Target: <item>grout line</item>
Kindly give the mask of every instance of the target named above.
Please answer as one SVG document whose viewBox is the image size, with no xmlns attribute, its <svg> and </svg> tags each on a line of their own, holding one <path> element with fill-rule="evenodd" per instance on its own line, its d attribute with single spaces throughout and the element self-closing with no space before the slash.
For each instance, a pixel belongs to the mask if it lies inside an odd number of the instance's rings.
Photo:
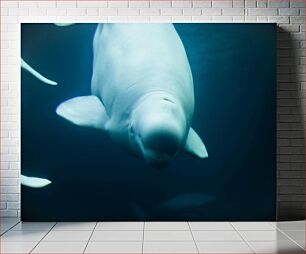
<svg viewBox="0 0 306 254">
<path fill-rule="evenodd" d="M 144 229 L 135 230 L 137 229 L 126 229 L 122 230 L 124 229 L 111 230 L 107 230 L 103 229 L 105 230 L 95 230 L 98 232 L 115 232 L 119 231 L 122 232 L 137 231 L 141 231 Z M 87 230 L 71 230 L 74 231 L 89 231 Z M 164 230 L 154 230 L 157 231 L 166 231 Z M 60 231 L 68 231 L 66 230 L 57 230 Z M 151 230 L 146 230 L 149 231 L 153 231 Z M 171 231 L 175 231 L 177 230 L 173 230 Z"/>
<path fill-rule="evenodd" d="M 275 229 L 277 229 L 277 224 L 275 224 L 272 222 L 267 222 Z M 275 223 L 277 223 L 276 221 Z"/>
<path fill-rule="evenodd" d="M 1 236 L 8 232 L 9 231 L 21 222 L 22 221 L 17 221 L 19 222 L 14 222 L 17 224 L 14 224 L 2 233 L 0 234 Z"/>
<path fill-rule="evenodd" d="M 190 226 L 189 222 L 187 222 L 190 232 L 192 236 L 193 241 L 194 241 L 197 251 L 197 253 L 200 253 L 199 249 L 197 245 L 197 242 L 196 242 L 192 231 Z"/>
<path fill-rule="evenodd" d="M 88 240 L 84 249 L 83 254 L 85 253 L 87 247 L 94 232 L 96 227 L 97 227 L 98 222 L 97 221 L 94 227 Z"/>
<path fill-rule="evenodd" d="M 230 223 L 232 226 L 242 239 L 244 243 L 245 242 L 249 248 L 254 252 L 252 253 L 256 253 L 256 252 L 248 242 L 248 241 L 244 239 L 242 235 L 240 234 L 239 230 L 236 229 L 232 223 L 231 221 Z"/>
<path fill-rule="evenodd" d="M 278 231 L 282 233 L 293 242 L 304 250 L 306 249 L 298 243 L 291 237 L 285 233 L 286 232 L 278 228 L 276 228 Z"/>
<path fill-rule="evenodd" d="M 150 230 L 152 229 L 148 229 L 145 231 L 176 231 L 174 232 L 178 231 L 182 232 L 183 231 L 191 231 L 188 229 L 189 230 L 185 229 L 184 230 L 178 229 L 180 230 L 174 229 L 156 229 Z M 138 230 L 127 230 L 130 231 L 140 231 Z M 196 231 L 204 231 L 202 230 L 193 230 Z M 114 231 L 119 231 L 117 230 L 112 230 Z M 107 230 L 110 231 L 111 231 L 111 230 Z M 208 230 L 211 231 L 213 230 Z"/>
<path fill-rule="evenodd" d="M 142 249 L 141 253 L 143 254 L 144 248 L 144 241 L 145 227 L 145 220 L 143 223 L 143 232 L 142 245 Z"/>
<path fill-rule="evenodd" d="M 237 231 L 233 224 L 231 223 L 233 222 L 229 222 L 230 225 L 234 231 Z"/>
<path fill-rule="evenodd" d="M 50 232 L 55 226 L 57 223 L 57 221 L 49 230 L 38 242 L 28 253 L 32 253 L 32 252 L 39 244 Z"/>
</svg>

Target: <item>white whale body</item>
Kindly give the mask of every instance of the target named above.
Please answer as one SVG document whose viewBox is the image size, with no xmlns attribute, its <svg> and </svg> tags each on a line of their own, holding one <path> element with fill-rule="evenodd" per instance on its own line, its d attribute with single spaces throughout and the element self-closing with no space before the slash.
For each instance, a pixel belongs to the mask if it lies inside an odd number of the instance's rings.
<svg viewBox="0 0 306 254">
<path fill-rule="evenodd" d="M 144 158 L 150 164 L 154 166 L 163 166 L 180 153 L 184 151 L 199 158 L 209 157 L 206 148 L 198 134 L 190 127 L 194 110 L 194 94 L 192 74 L 184 47 L 173 25 L 169 24 L 99 24 L 96 31 L 93 44 L 94 56 L 91 89 L 92 95 L 73 98 L 62 103 L 56 108 L 56 113 L 76 125 L 96 128 L 108 132 L 114 141 L 130 153 Z"/>
</svg>

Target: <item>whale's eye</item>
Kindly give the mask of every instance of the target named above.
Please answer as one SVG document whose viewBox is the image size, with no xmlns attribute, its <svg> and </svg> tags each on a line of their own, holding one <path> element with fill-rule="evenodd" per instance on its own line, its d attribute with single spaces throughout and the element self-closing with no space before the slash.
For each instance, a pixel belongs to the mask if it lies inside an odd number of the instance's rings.
<svg viewBox="0 0 306 254">
<path fill-rule="evenodd" d="M 169 103 L 173 103 L 173 101 L 168 98 L 164 97 L 166 98 L 163 98 L 163 100 L 169 102 Z"/>
</svg>

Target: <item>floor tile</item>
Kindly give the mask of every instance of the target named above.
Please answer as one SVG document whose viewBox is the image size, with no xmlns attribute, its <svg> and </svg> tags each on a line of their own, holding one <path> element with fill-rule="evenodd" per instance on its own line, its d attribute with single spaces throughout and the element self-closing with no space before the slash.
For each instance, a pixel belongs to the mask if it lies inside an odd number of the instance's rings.
<svg viewBox="0 0 306 254">
<path fill-rule="evenodd" d="M 194 253 L 198 253 L 196 247 L 195 243 L 191 241 L 186 241 L 184 242 L 144 242 L 143 249 L 143 253 L 151 253 L 149 254 L 156 253 L 169 253 L 173 254 L 174 253 L 186 253 L 190 254 Z"/>
<path fill-rule="evenodd" d="M 301 253 L 305 253 L 303 252 L 305 251 L 291 241 L 270 241 L 254 242 L 250 241 L 252 242 L 249 242 L 250 246 L 254 249 L 256 253 L 284 253 L 288 254 Z"/>
<path fill-rule="evenodd" d="M 275 230 L 275 226 L 268 222 L 233 222 L 231 223 L 236 230 L 250 230 L 248 231 L 255 230 L 262 230 L 260 231 L 267 230 Z"/>
<path fill-rule="evenodd" d="M 37 242 L 1 242 L 1 249 L 0 253 L 28 253 L 36 246 Z"/>
<path fill-rule="evenodd" d="M 2 234 L 9 230 L 13 227 L 19 223 L 19 221 L 15 219 L 15 220 L 10 221 L 6 221 L 2 222 L 2 220 L 0 224 L 0 228 L 1 234 Z"/>
<path fill-rule="evenodd" d="M 87 242 L 40 242 L 36 248 L 34 249 L 32 253 L 83 253 L 84 250 L 86 246 Z"/>
<path fill-rule="evenodd" d="M 289 236 L 291 239 L 296 240 L 305 240 L 305 231 L 292 230 L 292 231 L 283 230 L 282 232 Z"/>
<path fill-rule="evenodd" d="M 10 230 L 13 226 L 5 226 L 0 228 L 0 233 L 1 235 Z"/>
<path fill-rule="evenodd" d="M 101 253 L 125 253 L 123 254 L 130 253 L 142 253 L 142 242 L 89 242 L 89 243 L 86 249 L 85 253 L 96 253 L 94 254 Z"/>
<path fill-rule="evenodd" d="M 51 229 L 55 224 L 54 222 L 21 222 L 19 223 L 10 230 L 17 231 L 47 231 Z"/>
<path fill-rule="evenodd" d="M 45 231 L 42 232 L 38 231 L 9 231 L 2 236 L 1 237 L 1 241 L 14 242 L 30 242 L 39 241 L 48 233 Z"/>
<path fill-rule="evenodd" d="M 296 243 L 305 250 L 305 240 L 295 240 Z"/>
<path fill-rule="evenodd" d="M 199 250 L 200 253 L 253 253 L 252 249 L 244 242 L 242 241 L 240 242 L 197 242 L 197 246 Z"/>
<path fill-rule="evenodd" d="M 161 231 L 145 231 L 144 234 L 144 240 L 147 241 L 193 241 L 192 235 L 190 231 L 167 231 L 163 230 Z"/>
<path fill-rule="evenodd" d="M 304 230 L 300 231 L 302 230 L 293 230 L 289 231 L 282 231 L 283 233 L 291 238 L 291 240 L 295 241 L 298 245 L 305 249 L 305 232 Z"/>
<path fill-rule="evenodd" d="M 3 229 L 2 227 L 0 230 L 0 235 L 4 234 L 7 230 L 8 232 L 8 229 L 6 228 Z"/>
<path fill-rule="evenodd" d="M 189 226 L 187 222 L 145 222 L 145 230 L 186 230 L 190 231 Z"/>
<path fill-rule="evenodd" d="M 236 231 L 192 231 L 193 236 L 196 241 L 242 241 L 242 239 Z"/>
<path fill-rule="evenodd" d="M 90 240 L 91 241 L 142 241 L 143 239 L 143 231 L 94 231 Z"/>
<path fill-rule="evenodd" d="M 12 227 L 18 224 L 20 222 L 15 221 L 17 222 L 5 222 L 1 223 L 1 228 L 6 228 L 7 229 Z"/>
<path fill-rule="evenodd" d="M 59 231 L 71 231 L 75 230 L 79 231 L 83 230 L 88 231 L 93 230 L 96 224 L 96 222 L 58 222 L 54 227 L 52 230 Z"/>
<path fill-rule="evenodd" d="M 239 231 L 239 232 L 243 238 L 247 241 L 276 241 L 289 240 L 289 238 L 282 233 L 277 230 L 273 230 L 275 231 Z"/>
<path fill-rule="evenodd" d="M 210 230 L 223 231 L 231 231 L 235 230 L 229 222 L 189 222 L 189 223 L 191 230 L 202 230 L 206 231 Z"/>
<path fill-rule="evenodd" d="M 144 222 L 98 222 L 97 226 L 96 226 L 95 230 L 133 230 L 142 231 L 144 226 Z"/>
<path fill-rule="evenodd" d="M 275 222 L 276 227 L 282 230 L 305 230 L 305 221 L 303 220 L 301 221 L 289 221 L 279 222 Z"/>
<path fill-rule="evenodd" d="M 88 241 L 92 232 L 93 231 L 53 231 L 53 230 L 49 232 L 43 240 L 44 241 L 49 241 L 60 242 L 67 241 L 71 242 L 80 241 Z"/>
</svg>

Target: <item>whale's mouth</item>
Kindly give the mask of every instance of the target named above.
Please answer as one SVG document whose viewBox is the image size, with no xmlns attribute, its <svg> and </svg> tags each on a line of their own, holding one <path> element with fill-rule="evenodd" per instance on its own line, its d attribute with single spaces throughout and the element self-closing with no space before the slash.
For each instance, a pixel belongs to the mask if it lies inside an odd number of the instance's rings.
<svg viewBox="0 0 306 254">
<path fill-rule="evenodd" d="M 163 168 L 167 166 L 172 158 L 173 157 L 163 151 L 156 150 L 150 149 L 146 149 L 143 153 L 143 155 L 147 163 L 151 166 L 157 168 Z"/>
<path fill-rule="evenodd" d="M 140 149 L 142 155 L 148 164 L 154 167 L 158 167 L 159 168 L 167 166 L 169 162 L 173 157 L 174 156 L 170 154 L 166 151 L 164 151 L 160 149 L 146 148 L 143 144 L 140 137 L 139 136 L 136 138 L 136 142 L 137 142 Z"/>
</svg>

